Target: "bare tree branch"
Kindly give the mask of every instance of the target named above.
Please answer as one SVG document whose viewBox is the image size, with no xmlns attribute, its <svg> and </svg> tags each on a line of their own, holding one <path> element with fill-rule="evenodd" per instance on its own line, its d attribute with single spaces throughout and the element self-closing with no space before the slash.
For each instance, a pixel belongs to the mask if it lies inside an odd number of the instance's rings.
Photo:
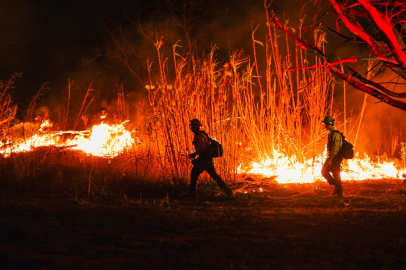
<svg viewBox="0 0 406 270">
<path fill-rule="evenodd" d="M 354 35 L 353 40 L 359 41 L 360 40 L 364 41 L 375 55 L 374 57 L 357 57 L 353 56 L 350 58 L 333 62 L 327 58 L 325 54 L 315 45 L 297 36 L 284 27 L 274 16 L 270 16 L 271 21 L 286 34 L 297 41 L 297 45 L 323 59 L 325 62 L 324 66 L 358 90 L 373 96 L 382 101 L 390 105 L 406 111 L 406 103 L 394 98 L 406 98 L 406 92 L 400 93 L 394 92 L 375 82 L 364 78 L 358 73 L 351 69 L 351 74 L 347 75 L 333 66 L 344 63 L 354 63 L 367 60 L 373 60 L 379 63 L 375 66 L 380 66 L 380 73 L 384 72 L 385 68 L 388 68 L 394 72 L 398 78 L 406 78 L 406 54 L 398 40 L 404 41 L 403 33 L 402 16 L 406 14 L 406 4 L 401 4 L 393 0 L 389 3 L 372 0 L 358 0 L 350 1 L 328 0 L 332 8 L 336 13 L 337 16 Z M 372 38 L 357 20 L 356 16 L 360 16 L 368 19 L 372 28 L 379 32 L 378 36 Z M 321 65 L 313 65 L 315 66 L 296 68 L 294 69 L 306 69 L 319 67 Z M 399 35 L 397 36 L 392 28 L 396 28 Z M 339 35 L 339 31 L 331 30 Z M 355 81 L 352 76 L 359 80 Z M 344 37 L 348 40 L 352 38 Z M 380 11 L 384 9 L 384 13 Z"/>
<path fill-rule="evenodd" d="M 402 93 L 398 93 L 391 91 L 387 89 L 381 85 L 377 83 L 364 78 L 358 73 L 354 70 L 350 68 L 349 69 L 351 72 L 351 74 L 363 83 L 374 87 L 383 92 L 389 96 L 397 98 L 406 98 L 406 92 Z"/>
<path fill-rule="evenodd" d="M 332 71 L 344 80 L 349 84 L 358 89 L 370 95 L 375 97 L 380 100 L 394 107 L 396 107 L 405 111 L 406 111 L 406 103 L 397 100 L 387 96 L 387 95 L 381 93 L 374 89 L 356 81 L 352 79 L 344 73 L 333 67 L 332 66 Z"/>
<path fill-rule="evenodd" d="M 368 0 L 358 0 L 360 4 L 364 7 L 371 17 L 371 21 L 374 22 L 378 29 L 379 29 L 385 34 L 389 41 L 388 44 L 391 50 L 395 57 L 402 67 L 402 68 L 406 70 L 406 56 L 397 40 L 392 28 L 392 25 L 387 15 L 388 14 L 383 14 L 378 11 Z M 331 0 L 329 1 L 335 1 Z"/>
</svg>

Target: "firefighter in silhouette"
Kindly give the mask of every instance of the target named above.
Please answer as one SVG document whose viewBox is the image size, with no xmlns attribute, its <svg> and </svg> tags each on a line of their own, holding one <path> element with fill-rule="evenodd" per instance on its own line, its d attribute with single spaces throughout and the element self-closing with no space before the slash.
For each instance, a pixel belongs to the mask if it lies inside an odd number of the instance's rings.
<svg viewBox="0 0 406 270">
<path fill-rule="evenodd" d="M 193 159 L 192 162 L 193 166 L 191 172 L 191 182 L 189 188 L 189 192 L 183 196 L 188 197 L 195 198 L 196 196 L 197 183 L 199 175 L 205 171 L 215 180 L 220 188 L 223 189 L 227 196 L 228 197 L 232 196 L 233 192 L 226 184 L 221 177 L 216 171 L 214 165 L 213 158 L 211 155 L 209 150 L 210 144 L 207 133 L 203 130 L 201 130 L 201 124 L 198 119 L 194 119 L 190 121 L 190 126 L 191 130 L 194 134 L 193 144 L 196 151 L 188 156 Z"/>
<path fill-rule="evenodd" d="M 342 190 L 342 186 L 340 172 L 340 166 L 343 159 L 340 152 L 342 146 L 343 140 L 341 133 L 336 130 L 334 126 L 335 119 L 330 116 L 326 116 L 323 121 L 326 129 L 330 131 L 328 138 L 327 148 L 328 156 L 322 168 L 321 172 L 323 176 L 327 181 L 330 185 L 334 185 L 335 187 L 333 195 L 335 195 L 339 197 L 343 197 Z"/>
</svg>

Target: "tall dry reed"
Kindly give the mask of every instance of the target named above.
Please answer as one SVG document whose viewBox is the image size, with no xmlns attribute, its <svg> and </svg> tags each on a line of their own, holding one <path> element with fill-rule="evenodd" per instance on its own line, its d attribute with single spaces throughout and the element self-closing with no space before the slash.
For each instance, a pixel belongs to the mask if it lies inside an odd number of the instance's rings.
<svg viewBox="0 0 406 270">
<path fill-rule="evenodd" d="M 158 65 L 159 77 L 150 77 L 150 83 L 147 87 L 149 94 L 149 101 L 154 111 L 154 120 L 149 123 L 156 139 L 154 147 L 162 167 L 162 172 L 174 178 L 187 178 L 191 166 L 186 155 L 192 151 L 192 134 L 189 129 L 189 121 L 195 117 L 202 121 L 207 132 L 223 144 L 225 151 L 224 158 L 216 160 L 220 172 L 229 179 L 234 179 L 239 167 L 252 161 L 259 161 L 277 154 L 283 154 L 289 156 L 291 164 L 313 157 L 313 165 L 318 152 L 317 148 L 324 133 L 322 119 L 333 106 L 333 98 L 334 81 L 324 64 L 316 56 L 313 62 L 317 68 L 307 69 L 310 55 L 300 47 L 296 46 L 294 52 L 289 51 L 292 46 L 287 37 L 282 42 L 274 25 L 268 20 L 268 31 L 265 44 L 266 66 L 262 75 L 258 66 L 256 46 L 264 44 L 256 39 L 254 28 L 252 34 L 254 56 L 249 56 L 238 50 L 231 54 L 227 63 L 220 64 L 215 57 L 217 46 L 213 47 L 210 53 L 193 62 L 192 72 L 187 72 L 188 59 L 176 53 L 177 43 L 173 47 L 174 66 L 169 66 L 161 52 L 163 43 L 159 40 L 155 43 L 159 61 L 150 65 Z M 324 51 L 325 33 L 317 28 L 314 32 L 314 43 Z M 280 44 L 288 51 L 287 57 L 281 57 Z"/>
</svg>

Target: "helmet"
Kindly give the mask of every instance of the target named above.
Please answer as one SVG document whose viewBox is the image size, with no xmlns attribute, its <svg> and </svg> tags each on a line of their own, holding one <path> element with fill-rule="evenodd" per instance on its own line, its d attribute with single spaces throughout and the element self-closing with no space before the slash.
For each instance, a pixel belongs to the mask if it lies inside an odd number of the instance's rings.
<svg viewBox="0 0 406 270">
<path fill-rule="evenodd" d="M 200 127 L 202 126 L 200 122 L 200 120 L 196 119 L 192 119 L 190 122 L 190 126 L 193 127 Z"/>
<path fill-rule="evenodd" d="M 329 124 L 334 125 L 335 120 L 334 118 L 330 116 L 326 116 L 322 122 L 326 124 Z"/>
</svg>

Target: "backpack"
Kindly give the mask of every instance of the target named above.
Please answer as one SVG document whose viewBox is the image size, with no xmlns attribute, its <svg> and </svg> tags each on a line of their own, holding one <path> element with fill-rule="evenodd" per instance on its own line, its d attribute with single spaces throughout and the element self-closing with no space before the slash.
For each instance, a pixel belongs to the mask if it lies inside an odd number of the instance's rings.
<svg viewBox="0 0 406 270">
<path fill-rule="evenodd" d="M 221 143 L 214 139 L 209 136 L 208 135 L 206 132 L 203 132 L 207 137 L 210 143 L 210 145 L 208 151 L 211 157 L 215 158 L 222 157 L 223 155 L 223 147 Z"/>
<path fill-rule="evenodd" d="M 346 140 L 344 135 L 340 132 L 336 130 L 335 132 L 339 132 L 342 137 L 342 142 L 343 140 L 342 146 L 340 150 L 340 152 L 341 156 L 345 159 L 353 159 L 354 157 L 354 145 L 349 142 Z"/>
<path fill-rule="evenodd" d="M 216 140 L 213 139 L 209 137 L 210 145 L 209 152 L 211 156 L 215 158 L 222 157 L 223 155 L 223 147 L 221 143 Z"/>
</svg>

